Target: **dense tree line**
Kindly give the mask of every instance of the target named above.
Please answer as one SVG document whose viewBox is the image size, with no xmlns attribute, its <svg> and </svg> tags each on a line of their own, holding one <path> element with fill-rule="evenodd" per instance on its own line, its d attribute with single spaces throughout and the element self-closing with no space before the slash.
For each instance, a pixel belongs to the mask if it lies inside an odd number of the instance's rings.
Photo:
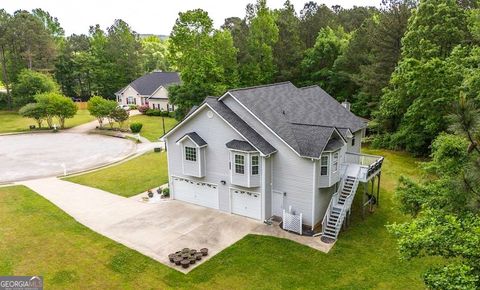
<svg viewBox="0 0 480 290">
<path fill-rule="evenodd" d="M 416 2 L 400 0 L 387 1 L 378 9 L 371 7 L 355 7 L 347 10 L 339 6 L 329 7 L 312 2 L 307 2 L 298 16 L 292 4 L 287 0 L 282 8 L 273 10 L 268 7 L 266 0 L 259 0 L 255 3 L 247 5 L 245 18 L 233 17 L 227 18 L 219 30 L 212 30 L 206 23 L 212 22 L 206 11 L 197 10 L 181 13 L 173 29 L 171 43 L 188 40 L 174 32 L 181 27 L 190 28 L 189 35 L 194 35 L 184 49 L 192 54 L 198 49 L 193 39 L 203 33 L 212 39 L 214 34 L 222 34 L 234 41 L 225 43 L 224 51 L 231 55 L 223 60 L 235 61 L 228 63 L 230 76 L 227 81 L 212 81 L 211 76 L 199 73 L 192 82 L 185 79 L 185 72 L 180 68 L 185 84 L 175 89 L 172 95 L 184 113 L 208 95 L 217 95 L 223 92 L 225 87 L 239 86 L 244 87 L 283 81 L 290 81 L 297 85 L 302 86 L 317 84 L 339 100 L 348 100 L 353 103 L 353 110 L 361 116 L 369 117 L 378 106 L 379 100 L 400 57 L 401 42 L 411 11 Z M 210 63 L 218 73 L 222 71 L 227 63 Z M 173 64 L 181 68 L 177 59 L 172 59 Z M 172 55 L 179 54 L 172 44 Z M 193 63 L 205 60 L 189 58 Z M 215 45 L 209 50 L 215 55 Z M 206 82 L 210 82 L 210 88 L 205 87 Z M 200 87 L 193 83 L 204 84 Z M 209 20 L 201 22 L 201 18 Z M 200 52 L 196 54 L 203 56 Z"/>
<path fill-rule="evenodd" d="M 156 37 L 142 38 L 122 20 L 117 20 L 104 31 L 98 25 L 91 26 L 87 35 L 73 35 L 66 37 L 58 20 L 43 10 L 17 11 L 12 15 L 0 10 L 0 45 L 1 79 L 7 89 L 7 104 L 22 105 L 10 97 L 16 98 L 15 85 L 25 69 L 52 75 L 64 95 L 87 99 L 95 94 L 110 98 L 118 90 L 142 74 L 156 69 L 180 71 L 183 84 L 172 88 L 170 94 L 181 118 L 193 105 L 199 104 L 207 95 L 219 96 L 229 88 L 251 86 L 291 80 L 297 86 L 318 85 L 340 101 L 349 100 L 356 114 L 371 119 L 371 132 L 375 132 L 374 145 L 405 150 L 424 155 L 429 154 L 431 141 L 446 129 L 445 117 L 451 113 L 452 104 L 462 91 L 469 97 L 478 99 L 478 45 L 480 38 L 478 0 L 384 0 L 380 7 L 354 7 L 346 10 L 340 6 L 327 7 L 311 1 L 306 3 L 299 13 L 288 0 L 281 9 L 269 9 L 266 0 L 259 0 L 246 6 L 245 17 L 228 17 L 217 30 L 207 12 L 200 9 L 180 12 L 167 42 Z"/>
<path fill-rule="evenodd" d="M 31 12 L 22 10 L 17 11 L 11 15 L 4 10 L 0 10 L 0 47 L 1 81 L 7 90 L 6 99 L 0 101 L 9 106 L 17 107 L 26 103 L 15 99 L 18 94 L 15 92 L 17 83 L 25 70 L 40 72 L 52 76 L 59 85 L 61 92 L 70 97 L 87 99 L 93 95 L 100 95 L 111 98 L 115 92 L 142 74 L 158 69 L 165 70 L 171 69 L 167 59 L 167 43 L 154 36 L 143 38 L 133 31 L 127 23 L 121 20 L 117 20 L 104 31 L 97 25 L 90 27 L 88 35 L 73 35 L 66 37 L 63 29 L 57 19 L 42 9 L 35 9 Z M 33 99 L 33 95 L 28 95 L 27 98 Z"/>
</svg>

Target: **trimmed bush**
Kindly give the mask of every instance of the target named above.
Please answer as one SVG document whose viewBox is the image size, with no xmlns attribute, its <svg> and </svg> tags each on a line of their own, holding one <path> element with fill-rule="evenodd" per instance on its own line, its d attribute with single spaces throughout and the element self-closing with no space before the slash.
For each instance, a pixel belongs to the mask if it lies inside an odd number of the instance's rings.
<svg viewBox="0 0 480 290">
<path fill-rule="evenodd" d="M 146 113 L 144 113 L 148 116 L 157 116 L 170 117 L 170 112 L 161 110 L 153 109 L 148 109 Z"/>
<path fill-rule="evenodd" d="M 130 110 L 136 110 L 138 108 L 137 105 L 129 105 Z"/>
<path fill-rule="evenodd" d="M 141 130 L 143 126 L 143 124 L 141 123 L 131 123 L 130 125 L 130 129 L 132 132 L 133 133 L 139 133 Z"/>
<path fill-rule="evenodd" d="M 148 105 L 140 105 L 142 106 L 138 106 L 137 108 L 140 113 L 145 114 L 149 109 Z"/>
<path fill-rule="evenodd" d="M 163 194 L 165 197 L 169 197 L 170 195 L 170 193 L 169 188 L 164 188 L 163 190 Z"/>
</svg>

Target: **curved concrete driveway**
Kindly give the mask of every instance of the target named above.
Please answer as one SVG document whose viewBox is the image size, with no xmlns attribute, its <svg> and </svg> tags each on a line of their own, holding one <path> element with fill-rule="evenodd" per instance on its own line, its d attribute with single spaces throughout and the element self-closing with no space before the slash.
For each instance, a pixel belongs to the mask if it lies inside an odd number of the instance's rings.
<svg viewBox="0 0 480 290">
<path fill-rule="evenodd" d="M 73 133 L 39 133 L 35 134 L 25 134 L 0 136 L 0 183 L 16 181 L 42 177 L 63 175 L 65 166 L 67 173 L 80 171 L 118 161 L 135 152 L 136 148 L 135 143 L 130 140 L 105 136 Z"/>
</svg>

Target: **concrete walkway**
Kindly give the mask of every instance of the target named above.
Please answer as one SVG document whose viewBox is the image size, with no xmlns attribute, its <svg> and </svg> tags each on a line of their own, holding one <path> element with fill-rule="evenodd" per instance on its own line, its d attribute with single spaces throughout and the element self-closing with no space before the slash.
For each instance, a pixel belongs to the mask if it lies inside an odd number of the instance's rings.
<svg viewBox="0 0 480 290">
<path fill-rule="evenodd" d="M 195 249 L 208 248 L 210 254 L 202 262 L 231 245 L 252 231 L 262 223 L 256 221 L 222 212 L 173 200 L 168 200 L 153 204 L 140 202 L 138 199 L 126 198 L 97 189 L 53 178 L 48 178 L 21 182 L 53 203 L 84 225 L 109 238 L 123 244 L 168 266 L 185 273 L 193 268 L 184 269 L 171 263 L 167 255 L 186 247 Z"/>
</svg>

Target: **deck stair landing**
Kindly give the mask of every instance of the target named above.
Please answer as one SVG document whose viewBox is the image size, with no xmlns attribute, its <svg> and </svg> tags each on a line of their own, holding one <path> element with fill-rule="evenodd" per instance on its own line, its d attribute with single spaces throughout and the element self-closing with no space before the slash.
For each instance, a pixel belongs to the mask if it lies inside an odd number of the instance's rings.
<svg viewBox="0 0 480 290">
<path fill-rule="evenodd" d="M 328 240 L 336 240 L 340 231 L 347 214 L 349 213 L 359 182 L 359 170 L 356 174 L 350 175 L 346 174 L 342 179 L 341 184 L 338 191 L 333 195 L 322 222 L 322 239 L 325 238 Z"/>
</svg>

